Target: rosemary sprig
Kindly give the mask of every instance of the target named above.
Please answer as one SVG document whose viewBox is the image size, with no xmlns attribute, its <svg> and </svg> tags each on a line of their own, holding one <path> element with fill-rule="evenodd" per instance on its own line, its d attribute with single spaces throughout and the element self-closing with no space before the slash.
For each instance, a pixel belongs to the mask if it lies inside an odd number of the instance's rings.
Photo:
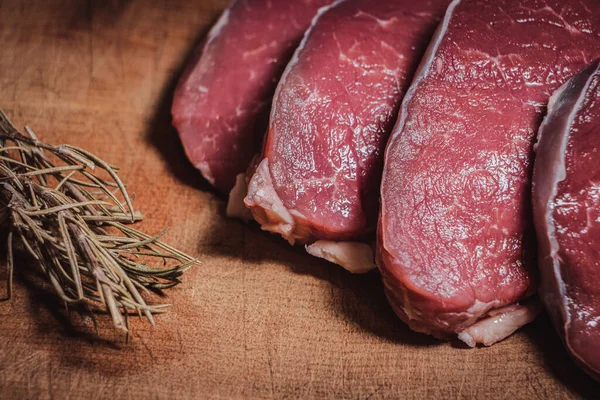
<svg viewBox="0 0 600 400">
<path fill-rule="evenodd" d="M 142 220 L 142 215 L 133 209 L 132 198 L 117 173 L 118 169 L 85 150 L 69 145 L 55 146 L 39 141 L 31 129 L 26 127 L 26 135 L 19 132 L 0 109 L 0 219 L 7 228 L 8 299 L 12 297 L 15 248 L 22 249 L 31 255 L 58 295 L 67 305 L 78 304 L 91 312 L 95 324 L 94 312 L 109 312 L 116 328 L 129 332 L 128 315 L 134 313 L 145 317 L 154 325 L 153 314 L 163 312 L 168 305 L 148 305 L 140 292 L 158 291 L 177 285 L 182 273 L 199 261 L 158 240 L 165 231 L 155 236 L 149 236 L 127 225 Z M 152 267 L 147 263 L 153 260 L 161 260 L 162 267 Z"/>
</svg>

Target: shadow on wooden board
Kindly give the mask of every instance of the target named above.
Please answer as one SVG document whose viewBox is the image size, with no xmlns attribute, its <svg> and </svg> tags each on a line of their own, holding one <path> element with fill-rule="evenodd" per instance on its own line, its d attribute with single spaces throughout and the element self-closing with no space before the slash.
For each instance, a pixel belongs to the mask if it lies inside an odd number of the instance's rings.
<svg viewBox="0 0 600 400">
<path fill-rule="evenodd" d="M 104 26 L 114 26 L 127 9 L 131 4 L 133 0 L 87 0 L 85 6 L 74 8 L 75 13 L 69 22 L 69 26 L 75 29 L 82 24 L 86 24 L 94 18 L 98 23 Z M 82 15 L 76 12 L 79 10 L 86 15 Z"/>
<path fill-rule="evenodd" d="M 148 127 L 148 141 L 158 149 L 161 155 L 168 163 L 176 178 L 186 185 L 215 195 L 225 199 L 223 195 L 211 186 L 188 160 L 178 134 L 172 123 L 171 109 L 174 92 L 180 78 L 189 62 L 199 56 L 198 50 L 205 39 L 210 29 L 218 16 L 215 16 L 212 21 L 198 37 L 194 42 L 188 53 L 174 72 L 163 88 L 157 103 L 156 109 Z"/>
<path fill-rule="evenodd" d="M 566 386 L 580 395 L 584 398 L 591 399 L 595 399 L 599 398 L 600 392 L 600 384 L 594 380 L 581 370 L 570 357 L 556 331 L 555 330 L 547 313 L 543 312 L 534 322 L 522 329 L 531 339 L 531 343 L 538 347 L 543 355 L 544 363 L 549 371 L 560 381 Z"/>
<path fill-rule="evenodd" d="M 127 360 L 151 360 L 155 363 L 166 365 L 180 358 L 180 354 L 172 349 L 180 345 L 177 333 L 167 329 L 154 329 L 146 319 L 130 314 L 132 340 L 127 343 L 125 333 L 114 328 L 111 318 L 102 312 L 96 315 L 97 331 L 88 311 L 72 305 L 67 308 L 54 291 L 38 265 L 30 258 L 19 255 L 15 261 L 15 289 L 13 298 L 5 306 L 15 308 L 10 311 L 15 313 L 15 334 L 20 336 L 22 340 L 33 340 L 32 348 L 51 352 L 51 358 L 59 365 L 73 366 L 81 370 L 101 371 L 103 376 L 113 376 L 117 377 L 141 372 L 148 367 L 144 362 L 132 362 Z M 9 346 L 2 350 L 7 352 L 4 356 L 18 357 L 19 350 Z M 37 358 L 26 358 L 23 363 L 36 362 Z M 5 270 L 4 257 L 0 263 L 0 269 Z M 19 318 L 18 314 L 26 314 L 28 318 Z M 0 279 L 5 279 L 6 275 L 0 272 Z M 68 347 L 63 346 L 68 341 Z"/>
</svg>

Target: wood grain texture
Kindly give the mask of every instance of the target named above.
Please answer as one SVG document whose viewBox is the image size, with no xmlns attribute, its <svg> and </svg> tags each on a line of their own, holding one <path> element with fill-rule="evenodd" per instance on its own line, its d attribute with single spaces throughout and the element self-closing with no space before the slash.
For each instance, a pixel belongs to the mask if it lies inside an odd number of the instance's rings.
<svg viewBox="0 0 600 400">
<path fill-rule="evenodd" d="M 201 258 L 204 263 L 187 274 L 182 286 L 168 292 L 165 300 L 175 305 L 168 314 L 158 317 L 158 326 L 153 329 L 144 321 L 134 321 L 132 343 L 126 344 L 104 318 L 100 328 L 101 339 L 94 337 L 90 320 L 74 316 L 72 326 L 51 293 L 38 283 L 30 264 L 19 262 L 15 298 L 0 305 L 0 399 L 244 398 L 465 398 L 508 399 L 597 397 L 600 388 L 572 364 L 545 316 L 507 340 L 492 347 L 469 350 L 411 332 L 395 316 L 386 302 L 378 273 L 357 277 L 313 258 L 270 235 L 223 217 L 224 201 L 212 192 L 186 160 L 178 139 L 170 125 L 169 108 L 174 85 L 187 56 L 226 4 L 226 0 L 86 1 L 80 0 L 0 1 L 0 104 L 17 125 L 30 124 L 42 139 L 55 143 L 66 142 L 85 147 L 124 168 L 122 176 L 136 194 L 136 205 L 148 218 L 141 227 L 152 234 L 169 225 L 168 241 Z"/>
</svg>

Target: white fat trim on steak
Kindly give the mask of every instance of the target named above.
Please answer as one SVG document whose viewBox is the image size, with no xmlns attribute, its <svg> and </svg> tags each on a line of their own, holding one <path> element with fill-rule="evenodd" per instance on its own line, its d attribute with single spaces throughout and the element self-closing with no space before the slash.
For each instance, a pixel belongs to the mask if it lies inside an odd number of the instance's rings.
<svg viewBox="0 0 600 400">
<path fill-rule="evenodd" d="M 201 162 L 195 165 L 196 169 L 198 169 L 206 180 L 213 186 L 215 186 L 215 179 L 210 168 L 210 167 L 209 163 L 205 162 Z"/>
<path fill-rule="evenodd" d="M 534 320 L 541 310 L 541 305 L 537 300 L 526 306 L 518 305 L 512 305 L 508 306 L 503 309 L 494 310 L 493 315 L 487 318 L 482 319 L 473 325 L 458 334 L 458 338 L 469 346 L 474 347 L 478 344 L 482 344 L 486 346 L 490 346 L 506 338 L 523 326 L 528 324 Z"/>
<path fill-rule="evenodd" d="M 269 164 L 268 159 L 264 159 L 259 165 L 251 179 L 248 188 L 248 193 L 244 201 L 245 205 L 251 209 L 255 220 L 260 224 L 262 229 L 271 232 L 280 234 L 293 245 L 295 242 L 293 235 L 295 226 L 295 222 L 293 217 L 277 194 L 273 185 L 269 170 Z"/>
<path fill-rule="evenodd" d="M 248 209 L 244 203 L 244 198 L 246 197 L 248 190 L 248 185 L 246 177 L 246 173 L 241 173 L 237 175 L 235 185 L 231 191 L 229 197 L 226 212 L 227 217 L 240 219 L 246 222 L 253 220 L 252 212 Z"/>
<path fill-rule="evenodd" d="M 341 242 L 320 240 L 311 245 L 306 246 L 306 251 L 311 255 L 328 261 L 341 266 L 348 271 L 354 274 L 364 274 L 376 268 L 372 247 L 365 243 L 355 242 Z"/>
</svg>

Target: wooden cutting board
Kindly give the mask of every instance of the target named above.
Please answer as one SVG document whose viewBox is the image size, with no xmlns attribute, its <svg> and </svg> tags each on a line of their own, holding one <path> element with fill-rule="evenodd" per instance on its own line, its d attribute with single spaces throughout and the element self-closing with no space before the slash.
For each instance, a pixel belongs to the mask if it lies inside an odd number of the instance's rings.
<svg viewBox="0 0 600 400">
<path fill-rule="evenodd" d="M 600 387 L 578 370 L 568 357 L 545 315 L 507 340 L 490 348 L 467 349 L 409 331 L 395 316 L 385 300 L 378 273 L 357 277 L 309 256 L 273 236 L 224 217 L 224 200 L 213 193 L 187 162 L 175 132 L 170 125 L 169 109 L 174 86 L 183 64 L 196 43 L 225 6 L 227 0 L 152 0 L 142 1 L 80 0 L 0 1 L 0 104 L 17 125 L 29 124 L 46 141 L 83 146 L 123 168 L 122 176 L 136 194 L 136 206 L 148 217 L 141 227 L 152 234 L 169 225 L 167 240 L 204 261 L 185 276 L 184 284 L 168 292 L 164 300 L 174 305 L 168 314 L 158 317 L 154 330 L 144 320 L 134 321 L 132 340 L 128 345 L 103 318 L 99 338 L 94 336 L 89 319 L 73 316 L 72 325 L 52 294 L 31 276 L 35 266 L 19 263 L 15 298 L 0 305 L 0 399 L 189 398 L 511 398 L 573 398 L 598 396 Z"/>
</svg>

